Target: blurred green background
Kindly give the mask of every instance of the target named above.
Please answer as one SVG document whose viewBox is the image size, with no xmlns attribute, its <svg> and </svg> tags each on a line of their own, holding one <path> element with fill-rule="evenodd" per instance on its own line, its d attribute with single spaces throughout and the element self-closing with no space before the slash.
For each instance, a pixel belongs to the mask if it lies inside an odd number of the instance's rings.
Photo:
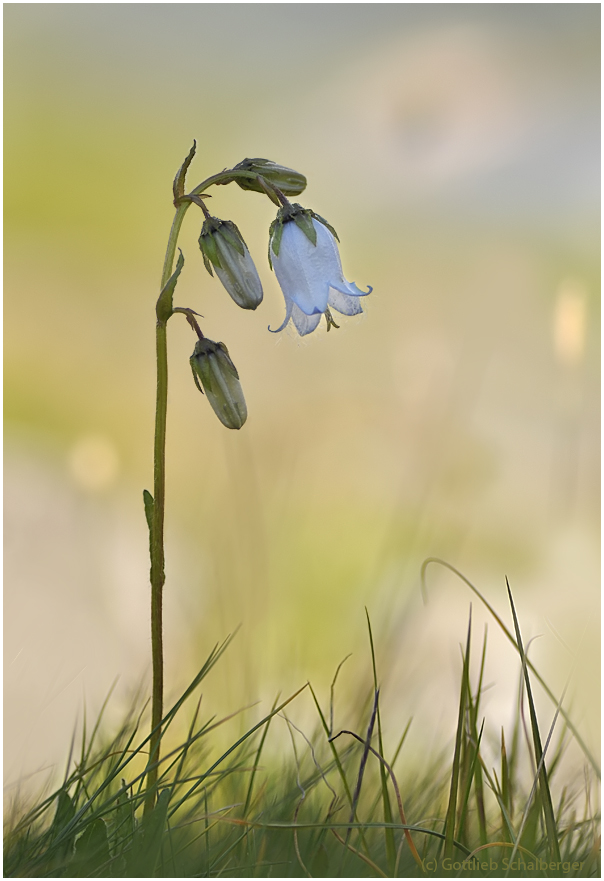
<svg viewBox="0 0 604 881">
<path fill-rule="evenodd" d="M 92 716 L 117 675 L 115 716 L 149 669 L 147 540 L 141 489 L 151 488 L 154 387 L 154 306 L 172 214 L 171 181 L 195 137 L 199 146 L 188 185 L 248 157 L 266 157 L 305 173 L 310 184 L 299 200 L 328 219 L 338 230 L 346 279 L 374 287 L 362 317 L 341 320 L 342 329 L 301 340 L 292 333 L 268 334 L 284 317 L 284 300 L 266 261 L 267 232 L 275 210 L 267 198 L 232 187 L 214 189 L 211 211 L 238 224 L 257 263 L 266 295 L 257 313 L 240 311 L 204 267 L 196 242 L 203 218 L 191 208 L 180 241 L 186 260 L 174 302 L 201 311 L 207 336 L 225 341 L 239 370 L 251 414 L 242 432 L 225 431 L 194 387 L 188 363 L 195 337 L 180 318 L 169 326 L 170 387 L 168 446 L 166 631 L 167 681 L 171 695 L 188 682 L 215 642 L 242 624 L 205 697 L 207 714 L 225 712 L 312 681 L 324 697 L 339 660 L 353 652 L 341 675 L 341 723 L 370 680 L 364 606 L 372 615 L 384 685 L 385 724 L 395 740 L 411 714 L 418 746 L 453 735 L 460 653 L 470 597 L 450 573 L 430 570 L 430 604 L 422 606 L 418 572 L 425 556 L 441 556 L 464 572 L 507 617 L 504 575 L 514 590 L 532 656 L 558 693 L 570 673 L 573 716 L 593 748 L 599 743 L 599 5 L 593 4 L 5 4 L 5 771 L 9 782 L 62 762 L 84 699 Z M 491 627 L 490 708 L 500 725 L 511 719 L 519 664 Z M 543 703 L 545 725 L 554 709 Z"/>
</svg>

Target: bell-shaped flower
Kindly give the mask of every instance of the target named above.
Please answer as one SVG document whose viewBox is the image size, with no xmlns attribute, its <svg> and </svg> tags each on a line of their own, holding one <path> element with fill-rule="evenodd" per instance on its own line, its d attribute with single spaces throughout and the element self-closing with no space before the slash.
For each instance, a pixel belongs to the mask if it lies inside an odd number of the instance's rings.
<svg viewBox="0 0 604 881">
<path fill-rule="evenodd" d="M 204 391 L 214 411 L 222 424 L 231 429 L 240 429 L 247 419 L 247 408 L 237 371 L 230 357 L 226 346 L 221 342 L 214 342 L 206 338 L 202 338 L 197 341 L 190 363 L 197 388 L 203 393 Z"/>
<path fill-rule="evenodd" d="M 206 268 L 211 275 L 213 266 L 218 277 L 231 297 L 242 309 L 256 309 L 263 298 L 262 284 L 248 249 L 236 225 L 230 221 L 223 221 L 217 218 L 208 216 L 204 222 L 199 239 L 199 243 Z"/>
<path fill-rule="evenodd" d="M 326 316 L 328 327 L 337 326 L 331 317 L 329 307 L 345 315 L 354 315 L 362 312 L 360 297 L 368 295 L 373 288 L 364 291 L 344 278 L 335 232 L 323 218 L 296 204 L 281 209 L 271 228 L 269 246 L 269 260 L 274 269 L 285 298 L 286 314 L 283 323 L 274 332 L 282 331 L 291 318 L 299 334 L 305 335 L 315 330 L 322 316 Z"/>
</svg>

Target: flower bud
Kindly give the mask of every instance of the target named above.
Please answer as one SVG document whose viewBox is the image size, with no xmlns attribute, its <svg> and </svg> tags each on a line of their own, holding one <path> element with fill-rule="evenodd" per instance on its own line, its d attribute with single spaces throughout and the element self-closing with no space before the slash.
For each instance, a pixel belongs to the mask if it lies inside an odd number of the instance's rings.
<svg viewBox="0 0 604 881">
<path fill-rule="evenodd" d="M 275 186 L 286 196 L 294 196 L 299 194 L 306 188 L 307 182 L 306 177 L 292 169 L 280 165 L 266 159 L 256 158 L 252 159 L 246 158 L 232 169 L 236 171 L 248 171 L 260 175 L 270 183 Z M 253 178 L 235 178 L 236 182 L 242 189 L 264 193 L 265 191 L 259 183 Z"/>
<path fill-rule="evenodd" d="M 263 298 L 262 284 L 248 249 L 236 225 L 230 221 L 225 221 L 209 216 L 204 222 L 199 239 L 199 244 L 206 268 L 212 276 L 212 265 L 219 279 L 231 297 L 241 308 L 256 309 Z"/>
<path fill-rule="evenodd" d="M 238 373 L 230 357 L 226 346 L 221 342 L 214 342 L 206 338 L 202 338 L 197 341 L 190 362 L 195 382 L 201 392 L 205 391 L 209 402 L 222 424 L 231 429 L 240 429 L 246 421 L 247 409 Z"/>
</svg>

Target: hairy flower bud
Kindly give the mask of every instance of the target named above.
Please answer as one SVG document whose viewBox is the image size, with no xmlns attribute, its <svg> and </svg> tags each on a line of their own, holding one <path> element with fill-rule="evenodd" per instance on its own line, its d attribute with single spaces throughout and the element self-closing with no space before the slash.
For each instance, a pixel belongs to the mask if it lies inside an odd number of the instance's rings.
<svg viewBox="0 0 604 881">
<path fill-rule="evenodd" d="M 206 338 L 202 338 L 197 341 L 190 363 L 197 388 L 203 393 L 205 391 L 209 402 L 222 424 L 231 429 L 240 429 L 246 421 L 247 409 L 238 373 L 230 357 L 226 346 L 221 342 L 214 342 Z"/>
<path fill-rule="evenodd" d="M 223 221 L 214 217 L 208 217 L 204 222 L 199 239 L 199 244 L 206 268 L 212 276 L 212 265 L 219 279 L 231 297 L 242 309 L 256 309 L 263 298 L 262 284 L 248 249 L 236 225 L 230 221 Z"/>
<path fill-rule="evenodd" d="M 261 176 L 271 184 L 278 188 L 285 196 L 294 196 L 299 194 L 306 188 L 307 182 L 306 177 L 292 169 L 285 167 L 266 159 L 258 158 L 251 159 L 246 158 L 232 169 L 236 171 L 248 171 Z M 265 191 L 259 182 L 252 178 L 235 178 L 236 182 L 242 189 L 264 193 Z"/>
</svg>

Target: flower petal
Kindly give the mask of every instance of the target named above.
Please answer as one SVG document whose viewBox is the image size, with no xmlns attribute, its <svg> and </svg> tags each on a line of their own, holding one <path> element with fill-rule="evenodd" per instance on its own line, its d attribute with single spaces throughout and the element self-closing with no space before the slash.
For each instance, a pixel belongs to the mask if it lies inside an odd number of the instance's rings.
<svg viewBox="0 0 604 881">
<path fill-rule="evenodd" d="M 365 296 L 372 292 L 373 288 L 369 286 L 367 291 L 363 291 L 353 282 L 349 282 L 344 278 L 338 246 L 334 237 L 330 231 L 322 224 L 313 220 L 317 229 L 318 239 L 318 248 L 320 242 L 324 255 L 324 261 L 328 270 L 328 279 L 330 287 L 336 289 L 342 293 L 356 297 L 361 296 Z"/>
<path fill-rule="evenodd" d="M 303 336 L 315 330 L 329 305 L 342 314 L 353 315 L 361 313 L 362 309 L 359 298 L 368 295 L 372 289 L 364 291 L 344 278 L 337 241 L 330 229 L 313 215 L 312 222 L 313 228 L 316 233 L 316 245 L 294 219 L 279 220 L 281 232 L 277 255 L 273 246 L 271 258 L 275 272 L 286 302 L 286 316 L 282 325 L 275 332 L 283 329 L 291 317 L 299 334 Z M 269 246 L 270 254 L 273 241 L 272 231 Z"/>
<path fill-rule="evenodd" d="M 329 288 L 329 279 L 333 272 L 333 267 L 325 266 L 325 247 L 321 248 L 318 241 L 315 247 L 294 221 L 289 221 L 284 224 L 278 257 L 273 255 L 273 263 L 276 275 L 285 297 L 291 299 L 305 314 L 310 315 L 324 312 L 327 307 Z"/>
<path fill-rule="evenodd" d="M 300 337 L 308 334 L 315 330 L 318 325 L 323 313 L 316 313 L 312 315 L 305 314 L 298 306 L 294 304 L 292 310 L 292 318 Z"/>
<path fill-rule="evenodd" d="M 277 333 L 284 329 L 288 323 L 292 315 L 292 311 L 294 307 L 294 305 L 292 301 L 286 298 L 286 314 L 283 322 L 277 329 L 273 330 L 268 325 L 268 330 L 273 333 Z"/>
<path fill-rule="evenodd" d="M 330 306 L 342 314 L 347 315 L 355 315 L 363 312 L 360 301 L 358 296 L 346 294 L 337 289 L 332 287 L 330 289 L 328 301 Z"/>
<path fill-rule="evenodd" d="M 356 297 L 367 296 L 373 291 L 373 286 L 368 286 L 368 290 L 364 291 L 358 287 L 355 283 L 344 280 L 344 284 L 338 284 L 330 283 L 331 287 L 345 294 Z"/>
</svg>

